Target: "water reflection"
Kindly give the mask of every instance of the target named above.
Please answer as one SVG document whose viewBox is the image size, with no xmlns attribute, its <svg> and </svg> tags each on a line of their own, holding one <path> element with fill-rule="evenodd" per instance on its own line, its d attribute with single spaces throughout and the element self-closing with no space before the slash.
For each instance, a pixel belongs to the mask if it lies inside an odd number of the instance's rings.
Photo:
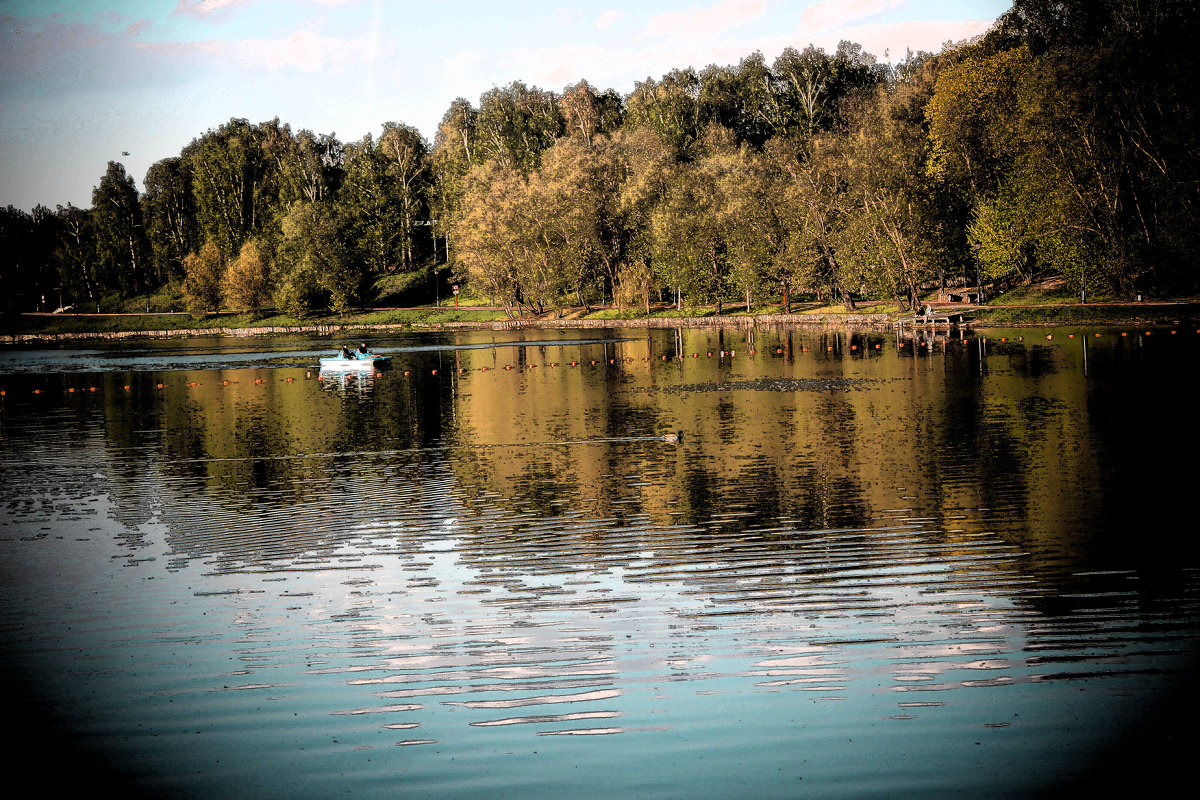
<svg viewBox="0 0 1200 800">
<path fill-rule="evenodd" d="M 1197 558 L 1181 518 L 1186 474 L 1153 469 L 1173 443 L 1194 438 L 1196 424 L 1171 386 L 1192 342 L 1104 337 L 1083 341 L 1019 341 L 1019 335 L 918 339 L 786 330 L 629 330 L 611 335 L 505 332 L 372 343 L 395 358 L 391 371 L 332 382 L 301 364 L 226 368 L 6 374 L 0 410 L 0 543 L 4 547 L 5 649 L 78 712 L 73 729 L 94 736 L 111 761 L 142 764 L 142 787 L 205 794 L 237 786 L 259 796 L 416 792 L 434 796 L 559 795 L 570 785 L 583 795 L 727 796 L 731 779 L 753 796 L 791 796 L 799 779 L 823 796 L 1013 795 L 1083 775 L 1116 721 L 1136 722 L 1144 698 L 1168 691 L 1195 639 Z M 62 655 L 87 651 L 84 667 Z"/>
</svg>

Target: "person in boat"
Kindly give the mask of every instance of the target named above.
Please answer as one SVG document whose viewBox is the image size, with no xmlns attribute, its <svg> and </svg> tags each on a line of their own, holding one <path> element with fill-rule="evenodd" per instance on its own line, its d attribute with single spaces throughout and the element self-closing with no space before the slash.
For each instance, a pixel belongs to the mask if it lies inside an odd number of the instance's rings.
<svg viewBox="0 0 1200 800">
<path fill-rule="evenodd" d="M 346 345 L 342 345 L 340 348 L 340 356 L 344 359 L 350 360 L 355 358 Z"/>
<path fill-rule="evenodd" d="M 365 342 L 360 342 L 357 352 L 357 357 L 361 358 L 369 354 L 369 351 Z"/>
</svg>

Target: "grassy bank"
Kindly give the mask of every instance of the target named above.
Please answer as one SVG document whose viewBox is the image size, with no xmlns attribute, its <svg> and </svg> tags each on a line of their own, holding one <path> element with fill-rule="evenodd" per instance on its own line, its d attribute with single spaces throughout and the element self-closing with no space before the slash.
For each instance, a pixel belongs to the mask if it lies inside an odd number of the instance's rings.
<svg viewBox="0 0 1200 800">
<path fill-rule="evenodd" d="M 48 337 L 63 335 L 88 336 L 155 334 L 175 332 L 199 333 L 249 329 L 318 331 L 405 327 L 417 328 L 460 325 L 487 325 L 511 320 L 501 308 L 444 305 L 435 307 L 365 309 L 341 314 L 310 315 L 300 318 L 277 314 L 122 313 L 118 314 L 29 314 L 8 316 L 0 320 L 0 336 Z M 1106 301 L 1083 304 L 1069 301 L 1054 290 L 1039 293 L 1025 288 L 1001 296 L 982 306 L 947 306 L 941 311 L 961 314 L 964 323 L 974 326 L 1169 324 L 1200 318 L 1200 301 L 1193 299 L 1137 303 Z M 729 318 L 731 324 L 745 323 L 750 316 L 778 321 L 784 310 L 777 304 L 755 305 L 749 311 L 742 304 L 726 305 L 718 318 L 712 305 L 677 309 L 672 306 L 653 307 L 648 314 L 644 308 L 565 309 L 516 318 L 523 325 L 554 325 L 563 320 L 630 322 L 681 319 L 702 320 L 710 324 Z M 874 320 L 901 317 L 907 312 L 890 303 L 865 302 L 852 309 L 839 305 L 810 302 L 793 304 L 792 315 L 796 322 L 811 321 L 834 325 L 843 318 L 848 325 L 870 314 Z"/>
</svg>

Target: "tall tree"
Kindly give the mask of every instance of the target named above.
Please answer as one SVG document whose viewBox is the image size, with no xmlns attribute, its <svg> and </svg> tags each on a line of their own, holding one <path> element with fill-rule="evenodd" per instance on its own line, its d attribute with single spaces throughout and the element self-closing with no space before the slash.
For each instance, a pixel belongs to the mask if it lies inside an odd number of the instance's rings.
<svg viewBox="0 0 1200 800">
<path fill-rule="evenodd" d="M 247 239 L 265 228 L 275 215 L 278 192 L 278 168 L 263 145 L 270 138 L 275 147 L 283 147 L 282 133 L 273 122 L 254 127 L 246 119 L 231 119 L 228 123 L 208 132 L 187 146 L 182 154 L 191 175 L 196 208 L 197 225 L 205 238 L 214 241 L 227 254 L 236 253 Z"/>
<path fill-rule="evenodd" d="M 466 176 L 476 159 L 477 141 L 478 113 L 470 103 L 462 98 L 457 98 L 444 115 L 437 132 L 431 157 L 432 184 L 430 188 L 430 202 L 434 236 L 440 235 L 444 243 L 442 261 L 448 263 L 452 260 L 450 234 L 453 221 L 460 211 L 463 196 L 466 190 Z"/>
<path fill-rule="evenodd" d="M 138 193 L 133 180 L 119 163 L 109 162 L 105 175 L 92 193 L 93 217 L 97 240 L 97 252 L 102 280 L 107 288 L 121 291 L 127 294 L 136 294 L 149 286 L 148 261 L 148 245 Z"/>
<path fill-rule="evenodd" d="M 190 310 L 198 312 L 216 311 L 220 308 L 226 264 L 225 258 L 216 242 L 210 240 L 205 243 L 198 253 L 191 253 L 186 256 L 183 263 L 185 274 L 183 289 L 185 300 Z"/>
<path fill-rule="evenodd" d="M 428 155 L 428 144 L 414 127 L 393 122 L 384 123 L 378 146 L 387 161 L 387 175 L 392 185 L 393 195 L 398 206 L 399 230 L 400 266 L 405 271 L 413 269 L 415 262 L 415 237 L 418 221 L 428 219 L 426 195 L 429 182 Z"/>
<path fill-rule="evenodd" d="M 183 278 L 183 257 L 199 248 L 199 234 L 196 224 L 196 215 L 190 177 L 182 157 L 170 157 L 154 163 L 147 172 L 144 181 L 145 192 L 142 199 L 152 264 L 151 274 L 157 283 Z"/>
<path fill-rule="evenodd" d="M 703 121 L 700 104 L 701 82 L 695 71 L 689 68 L 685 70 L 673 70 L 658 81 L 649 78 L 636 84 L 626 103 L 625 125 L 629 128 L 648 127 L 656 132 L 672 149 L 677 159 L 684 160 L 691 158 L 703 132 Z"/>
<path fill-rule="evenodd" d="M 540 165 L 541 153 L 563 134 L 565 123 L 554 93 L 516 81 L 504 87 L 492 89 L 481 96 L 477 120 L 478 154 L 485 160 L 496 159 L 504 165 L 528 174 Z"/>
</svg>

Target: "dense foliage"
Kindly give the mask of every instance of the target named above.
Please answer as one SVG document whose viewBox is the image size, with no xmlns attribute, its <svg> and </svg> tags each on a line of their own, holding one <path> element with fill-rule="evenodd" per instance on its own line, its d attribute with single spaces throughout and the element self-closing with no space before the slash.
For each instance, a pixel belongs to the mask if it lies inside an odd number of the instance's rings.
<svg viewBox="0 0 1200 800">
<path fill-rule="evenodd" d="M 1191 92 L 1197 14 L 1192 0 L 1018 0 L 985 37 L 886 67 L 848 41 L 834 52 L 787 49 L 769 66 L 757 52 L 734 66 L 680 69 L 638 83 L 627 97 L 580 82 L 557 93 L 515 82 L 483 94 L 477 107 L 461 97 L 450 104 L 431 145 L 410 125 L 386 122 L 380 135 L 349 144 L 280 123 L 233 119 L 150 167 L 140 194 L 120 163 L 111 163 L 93 194 L 93 207 L 0 211 L 0 277 L 4 309 L 101 308 L 132 296 L 181 297 L 191 310 L 277 308 L 296 314 L 361 305 L 371 281 L 391 274 L 428 275 L 410 283 L 440 294 L 454 280 L 512 310 L 607 303 L 639 307 L 667 299 L 701 303 L 789 301 L 799 292 L 847 302 L 872 296 L 914 307 L 924 290 L 951 285 L 1014 285 L 1050 273 L 1064 275 L 1077 294 L 1172 295 L 1194 292 L 1200 282 L 1200 160 Z"/>
</svg>

